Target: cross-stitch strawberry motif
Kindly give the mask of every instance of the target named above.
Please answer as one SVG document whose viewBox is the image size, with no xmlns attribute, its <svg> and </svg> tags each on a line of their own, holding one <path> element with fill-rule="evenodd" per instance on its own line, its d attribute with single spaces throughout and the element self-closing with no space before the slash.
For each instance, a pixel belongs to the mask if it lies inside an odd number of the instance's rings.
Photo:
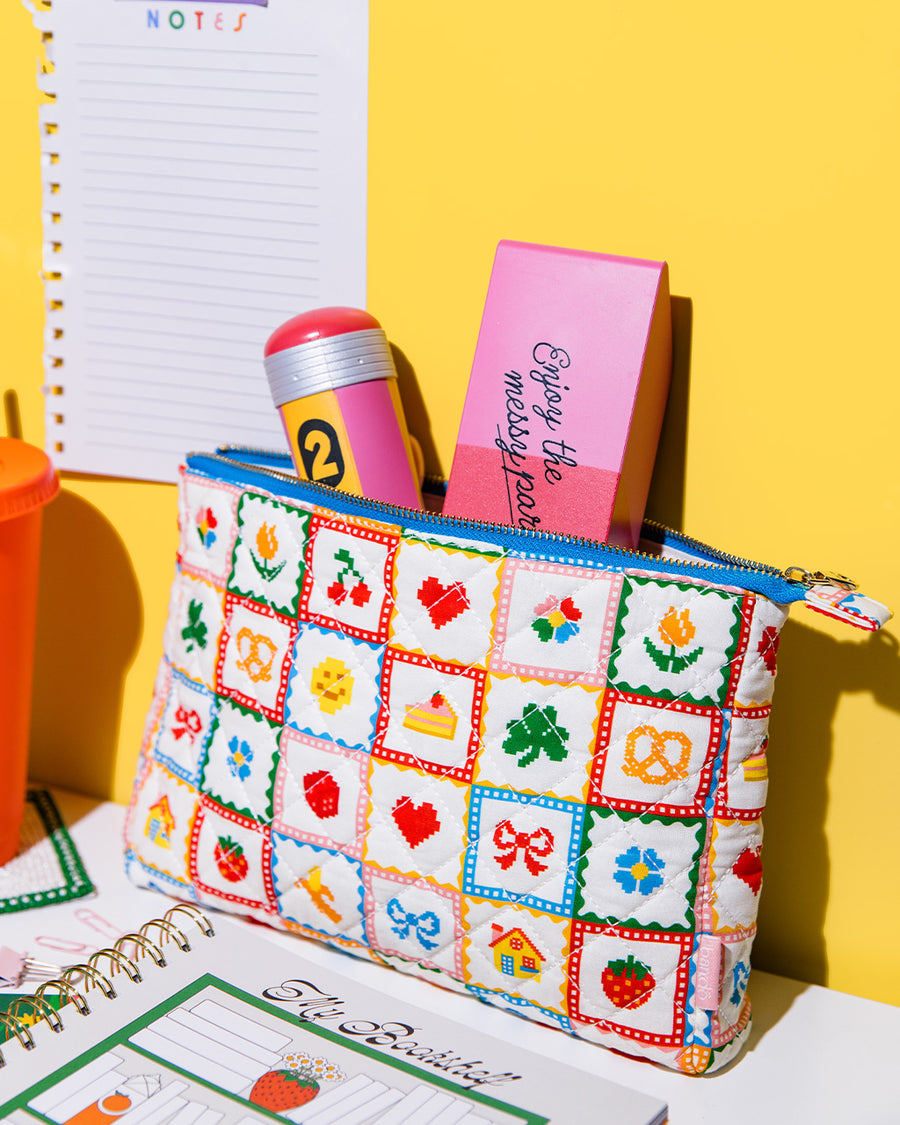
<svg viewBox="0 0 900 1125">
<path fill-rule="evenodd" d="M 418 600 L 426 609 L 433 625 L 438 629 L 449 623 L 471 606 L 464 584 L 458 581 L 443 585 L 436 576 L 429 576 L 422 583 L 417 593 Z"/>
<path fill-rule="evenodd" d="M 329 771 L 323 769 L 309 773 L 303 776 L 304 793 L 311 809 L 321 819 L 328 819 L 335 816 L 338 811 L 340 792 L 340 788 L 336 780 Z"/>
<path fill-rule="evenodd" d="M 214 858 L 218 869 L 223 878 L 230 882 L 235 883 L 242 881 L 248 874 L 249 866 L 243 851 L 243 847 L 229 837 L 219 837 L 214 852 Z"/>
<path fill-rule="evenodd" d="M 508 734 L 502 745 L 505 752 L 512 755 L 521 754 L 517 764 L 522 768 L 535 761 L 543 751 L 553 761 L 563 761 L 568 755 L 566 744 L 569 738 L 569 731 L 559 725 L 556 708 L 551 705 L 542 708 L 531 702 L 526 706 L 520 719 L 512 720 L 506 724 Z"/>
<path fill-rule="evenodd" d="M 656 983 L 649 966 L 629 955 L 626 959 L 611 960 L 601 974 L 601 981 L 603 989 L 608 998 L 616 1007 L 634 1009 L 646 1003 Z"/>
</svg>

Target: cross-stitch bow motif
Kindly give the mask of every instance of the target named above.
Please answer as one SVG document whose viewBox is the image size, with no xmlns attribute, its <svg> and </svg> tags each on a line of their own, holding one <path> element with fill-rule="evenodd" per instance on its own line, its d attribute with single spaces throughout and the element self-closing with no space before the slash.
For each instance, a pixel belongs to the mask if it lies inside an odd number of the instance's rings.
<svg viewBox="0 0 900 1125">
<path fill-rule="evenodd" d="M 176 722 L 183 725 L 177 727 L 173 726 L 172 731 L 173 737 L 178 741 L 187 734 L 192 744 L 195 737 L 202 729 L 202 721 L 196 710 L 188 710 L 183 706 L 179 706 L 174 714 Z"/>
<path fill-rule="evenodd" d="M 428 951 L 437 948 L 439 942 L 431 939 L 437 936 L 440 932 L 440 921 L 435 913 L 431 911 L 425 911 L 418 915 L 407 911 L 396 897 L 388 901 L 387 912 L 393 924 L 391 928 L 394 933 L 402 939 L 408 938 L 412 931 L 421 945 Z"/>
<path fill-rule="evenodd" d="M 547 856 L 553 851 L 554 837 L 547 827 L 540 827 L 532 832 L 517 832 L 509 820 L 504 820 L 497 825 L 493 834 L 493 841 L 500 853 L 494 858 L 503 871 L 510 869 L 521 850 L 523 861 L 529 872 L 535 876 L 548 869 L 548 865 L 538 862 L 542 858 Z"/>
</svg>

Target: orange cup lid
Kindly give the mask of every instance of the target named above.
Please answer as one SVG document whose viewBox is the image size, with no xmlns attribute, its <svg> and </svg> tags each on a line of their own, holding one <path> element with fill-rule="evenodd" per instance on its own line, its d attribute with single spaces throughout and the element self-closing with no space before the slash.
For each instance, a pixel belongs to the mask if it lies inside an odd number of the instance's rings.
<svg viewBox="0 0 900 1125">
<path fill-rule="evenodd" d="M 56 495 L 59 489 L 58 476 L 48 456 L 40 449 L 19 439 L 0 437 L 0 520 L 22 516 L 47 503 Z"/>
</svg>

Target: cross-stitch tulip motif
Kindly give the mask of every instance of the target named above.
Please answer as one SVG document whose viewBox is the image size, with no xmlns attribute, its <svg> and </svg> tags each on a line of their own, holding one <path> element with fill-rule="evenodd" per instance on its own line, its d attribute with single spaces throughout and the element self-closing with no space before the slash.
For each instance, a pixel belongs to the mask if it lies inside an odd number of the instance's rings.
<svg viewBox="0 0 900 1125">
<path fill-rule="evenodd" d="M 279 543 L 275 527 L 266 523 L 262 523 L 258 530 L 256 538 L 256 552 L 250 547 L 250 557 L 258 573 L 267 581 L 272 581 L 280 574 L 286 564 L 287 560 L 283 559 L 278 563 L 273 563 L 279 552 Z"/>
<path fill-rule="evenodd" d="M 704 651 L 702 646 L 690 647 L 697 632 L 687 608 L 678 611 L 672 605 L 657 626 L 657 632 L 663 647 L 657 647 L 649 637 L 644 637 L 644 643 L 648 653 L 662 672 L 680 673 L 697 661 Z"/>
</svg>

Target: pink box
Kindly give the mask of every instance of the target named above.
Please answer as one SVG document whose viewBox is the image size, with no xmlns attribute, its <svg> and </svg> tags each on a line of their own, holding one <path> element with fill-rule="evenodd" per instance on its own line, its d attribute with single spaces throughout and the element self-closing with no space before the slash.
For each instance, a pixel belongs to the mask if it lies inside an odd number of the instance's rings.
<svg viewBox="0 0 900 1125">
<path fill-rule="evenodd" d="M 443 511 L 448 515 L 597 539 L 631 547 L 638 541 L 670 381 L 672 357 L 671 316 L 667 264 L 503 240 L 497 248 Z"/>
</svg>

